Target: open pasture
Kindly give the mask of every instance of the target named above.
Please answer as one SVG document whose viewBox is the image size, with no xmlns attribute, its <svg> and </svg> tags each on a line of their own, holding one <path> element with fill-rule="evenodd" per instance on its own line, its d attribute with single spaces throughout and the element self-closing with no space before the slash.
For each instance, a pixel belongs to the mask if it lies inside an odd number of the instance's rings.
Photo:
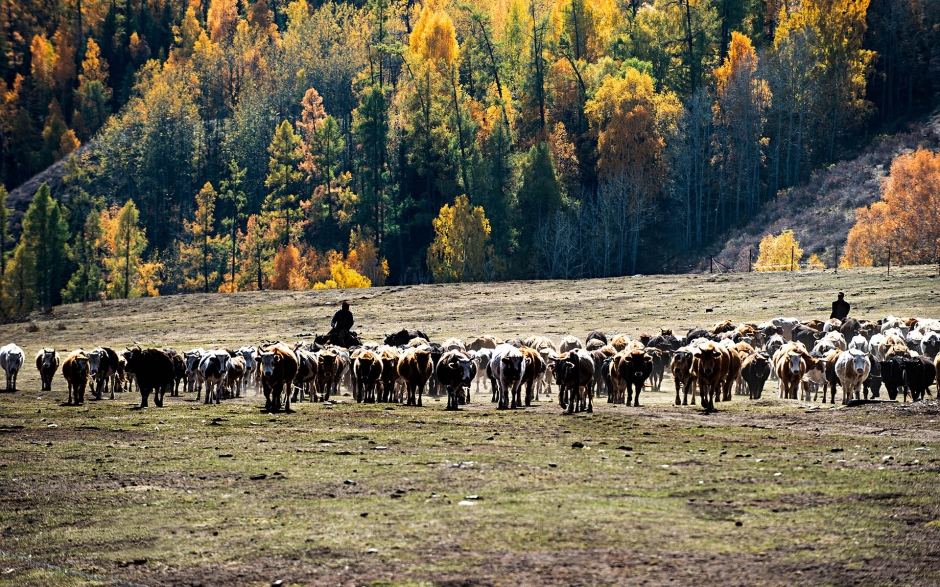
<svg viewBox="0 0 940 587">
<path fill-rule="evenodd" d="M 347 292 L 271 292 L 175 297 L 66 306 L 34 323 L 0 326 L 0 341 L 22 345 L 28 360 L 15 394 L 0 393 L 0 585 L 97 585 L 107 578 L 146 585 L 363 585 L 936 585 L 940 580 L 940 429 L 936 393 L 925 402 L 829 408 L 776 399 L 776 383 L 755 403 L 739 395 L 710 415 L 693 406 L 672 406 L 673 384 L 668 376 L 660 393 L 644 392 L 642 408 L 609 405 L 601 397 L 593 414 L 563 415 L 556 402 L 498 413 L 483 392 L 459 412 L 444 412 L 445 398 L 432 398 L 421 408 L 385 404 L 357 405 L 345 396 L 336 404 L 295 403 L 292 414 L 267 415 L 258 395 L 207 406 L 186 395 L 167 399 L 167 407 L 138 410 L 139 394 L 65 407 L 65 381 L 57 374 L 51 392 L 42 392 L 31 359 L 42 346 L 68 350 L 84 345 L 210 347 L 272 339 L 297 340 L 299 334 L 325 330 L 337 302 L 348 295 L 363 340 L 376 340 L 400 327 L 421 328 L 438 342 L 449 336 L 579 335 L 597 328 L 634 335 L 667 326 L 682 335 L 690 326 L 787 316 L 824 319 L 836 291 L 845 291 L 856 317 L 940 315 L 936 267 L 883 270 L 781 274 L 662 276 L 569 282 L 535 282 L 391 287 Z M 25 562 L 27 555 L 56 568 Z"/>
</svg>

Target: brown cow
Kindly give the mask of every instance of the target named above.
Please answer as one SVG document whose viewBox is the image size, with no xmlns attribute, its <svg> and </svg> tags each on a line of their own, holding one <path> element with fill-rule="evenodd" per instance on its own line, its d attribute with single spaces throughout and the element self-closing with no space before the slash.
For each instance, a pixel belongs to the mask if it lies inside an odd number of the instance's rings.
<svg viewBox="0 0 940 587">
<path fill-rule="evenodd" d="M 400 358 L 400 351 L 394 347 L 387 346 L 383 346 L 378 349 L 382 362 L 382 385 L 381 396 L 378 401 L 385 402 L 392 402 L 401 401 L 396 392 L 398 377 L 397 368 Z"/>
<path fill-rule="evenodd" d="M 693 350 L 686 346 L 682 346 L 673 355 L 671 360 L 670 367 L 675 383 L 676 392 L 675 405 L 688 405 L 690 387 L 692 395 L 692 404 L 695 405 L 695 384 L 691 372 L 693 357 Z M 684 391 L 684 396 L 680 404 L 680 391 Z"/>
<path fill-rule="evenodd" d="M 41 380 L 41 391 L 51 391 L 51 385 L 54 375 L 60 364 L 60 359 L 58 354 L 55 349 L 47 348 L 39 351 L 35 359 L 36 368 L 40 372 Z"/>
<path fill-rule="evenodd" d="M 340 368 L 338 354 L 331 348 L 325 348 L 318 352 L 318 364 L 314 390 L 311 394 L 311 398 L 314 402 L 328 399 L 330 390 Z"/>
<path fill-rule="evenodd" d="M 732 388 L 734 384 L 740 377 L 742 364 L 742 357 L 733 346 L 727 346 L 729 362 L 728 367 L 728 371 L 723 381 L 723 397 L 719 398 L 722 401 L 731 401 L 732 397 Z"/>
<path fill-rule="evenodd" d="M 774 365 L 775 371 L 780 381 L 780 397 L 786 399 L 797 399 L 801 381 L 807 370 L 812 359 L 806 351 L 805 347 L 800 343 L 791 342 L 784 345 L 774 356 Z"/>
<path fill-rule="evenodd" d="M 65 360 L 62 365 L 62 373 L 68 385 L 68 405 L 79 405 L 84 403 L 84 394 L 88 379 L 88 358 L 84 351 L 80 349 L 71 353 Z"/>
<path fill-rule="evenodd" d="M 409 348 L 402 355 L 397 366 L 398 374 L 404 381 L 407 391 L 407 398 L 406 405 L 422 407 L 422 399 L 425 387 L 433 372 L 431 354 L 428 350 L 417 348 Z"/>
<path fill-rule="evenodd" d="M 310 401 L 316 401 L 316 381 L 318 370 L 318 357 L 316 353 L 302 348 L 297 348 L 294 352 L 298 362 L 298 370 L 293 383 L 294 390 L 293 391 L 292 401 L 303 401 L 305 393 L 309 396 Z"/>
<path fill-rule="evenodd" d="M 298 362 L 294 351 L 281 342 L 262 346 L 259 351 L 261 383 L 266 402 L 265 409 L 269 412 L 278 412 L 281 408 L 281 402 L 283 397 L 285 411 L 290 411 L 290 390 L 298 370 Z"/>
<path fill-rule="evenodd" d="M 353 392 L 357 402 L 375 403 L 377 394 L 376 390 L 381 384 L 382 379 L 383 363 L 381 356 L 372 350 L 360 349 L 351 358 L 352 364 L 352 372 Z"/>
<path fill-rule="evenodd" d="M 622 334 L 613 338 L 613 339 L 610 343 L 618 352 L 622 351 L 632 342 L 629 336 Z"/>
<path fill-rule="evenodd" d="M 502 342 L 491 335 L 482 335 L 469 343 L 467 346 L 467 350 L 472 351 L 477 351 L 483 349 L 495 349 Z"/>
<path fill-rule="evenodd" d="M 730 360 L 728 349 L 711 341 L 706 341 L 693 350 L 693 358 L 691 372 L 693 378 L 700 391 L 701 405 L 707 411 L 714 411 L 714 401 L 721 392 L 721 384 L 726 379 L 729 370 Z"/>
<path fill-rule="evenodd" d="M 520 349 L 524 357 L 525 364 L 524 375 L 521 383 L 525 386 L 525 406 L 530 406 L 533 398 L 532 390 L 534 385 L 541 381 L 543 374 L 546 370 L 546 366 L 539 352 L 527 346 Z"/>
</svg>

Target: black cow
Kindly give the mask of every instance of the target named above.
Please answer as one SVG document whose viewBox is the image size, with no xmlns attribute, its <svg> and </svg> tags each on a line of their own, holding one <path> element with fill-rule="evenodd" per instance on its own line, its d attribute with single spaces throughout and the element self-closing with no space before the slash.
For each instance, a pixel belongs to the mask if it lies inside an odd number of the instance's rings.
<svg viewBox="0 0 940 587">
<path fill-rule="evenodd" d="M 435 373 L 447 392 L 448 397 L 447 410 L 457 410 L 464 397 L 469 398 L 469 391 L 470 385 L 476 375 L 476 367 L 469 355 L 459 350 L 452 350 L 443 354 L 436 366 Z"/>
<path fill-rule="evenodd" d="M 154 402 L 157 407 L 163 407 L 163 397 L 167 390 L 171 389 L 174 382 L 174 368 L 173 361 L 167 353 L 158 349 L 149 349 L 143 350 L 139 348 L 128 349 L 126 371 L 134 374 L 141 393 L 141 408 L 148 408 L 148 400 L 150 393 L 154 392 Z"/>
<path fill-rule="evenodd" d="M 711 340 L 713 336 L 709 332 L 701 328 L 693 327 L 687 334 L 684 340 L 683 345 L 687 345 L 694 340 L 700 338 L 705 338 Z"/>
<path fill-rule="evenodd" d="M 936 370 L 934 365 L 927 357 L 921 356 L 916 357 L 904 357 L 906 368 L 906 379 L 913 401 L 922 401 L 936 377 Z"/>
<path fill-rule="evenodd" d="M 399 347 L 407 345 L 412 340 L 416 338 L 422 338 L 430 342 L 430 340 L 426 334 L 418 330 L 411 330 L 403 329 L 393 334 L 387 335 L 384 341 L 384 345 Z"/>
<path fill-rule="evenodd" d="M 858 320 L 851 318 L 846 318 L 839 329 L 840 333 L 842 334 L 846 341 L 851 341 L 854 336 L 858 335 L 861 329 L 861 325 Z"/>
<path fill-rule="evenodd" d="M 602 331 L 594 330 L 586 337 L 585 342 L 585 348 L 587 348 L 587 344 L 592 340 L 598 340 L 602 342 L 602 346 L 609 344 L 607 335 Z"/>
<path fill-rule="evenodd" d="M 171 396 L 175 397 L 179 396 L 179 390 L 180 384 L 186 379 L 186 365 L 182 356 L 177 353 L 172 355 L 171 358 L 174 368 L 174 385 Z"/>
<path fill-rule="evenodd" d="M 814 348 L 816 341 L 822 337 L 824 333 L 813 329 L 799 323 L 792 331 L 792 341 L 802 343 L 806 348 L 810 350 Z"/>
<path fill-rule="evenodd" d="M 770 359 L 766 353 L 758 352 L 746 358 L 742 366 L 742 376 L 748 389 L 750 398 L 754 400 L 761 398 L 764 386 L 771 372 L 771 368 Z"/>
<path fill-rule="evenodd" d="M 881 362 L 872 359 L 869 374 L 863 384 L 866 397 L 878 398 L 880 394 L 880 390 L 882 386 L 882 379 Z"/>
<path fill-rule="evenodd" d="M 662 335 L 657 335 L 652 337 L 645 347 L 651 347 L 670 352 L 677 350 L 682 346 L 681 342 L 674 336 L 670 334 L 666 334 Z"/>
</svg>

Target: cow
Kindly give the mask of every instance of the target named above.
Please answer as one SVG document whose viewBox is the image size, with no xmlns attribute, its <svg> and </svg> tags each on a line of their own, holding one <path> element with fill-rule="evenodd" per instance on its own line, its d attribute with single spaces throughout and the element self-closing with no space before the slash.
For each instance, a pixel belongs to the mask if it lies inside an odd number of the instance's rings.
<svg viewBox="0 0 940 587">
<path fill-rule="evenodd" d="M 770 323 L 774 326 L 781 329 L 782 336 L 788 341 L 793 341 L 793 330 L 801 324 L 796 318 L 778 317 L 771 320 Z"/>
<path fill-rule="evenodd" d="M 556 382 L 559 387 L 559 404 L 562 409 L 566 409 L 569 414 L 582 411 L 593 412 L 593 398 L 590 393 L 590 384 L 594 376 L 594 361 L 590 354 L 582 349 L 573 349 L 554 358 L 554 369 Z"/>
<path fill-rule="evenodd" d="M 779 397 L 785 399 L 798 399 L 798 391 L 800 383 L 809 366 L 806 360 L 810 358 L 803 345 L 797 342 L 791 342 L 781 348 L 773 358 L 774 368 L 780 381 L 780 388 Z"/>
<path fill-rule="evenodd" d="M 379 388 L 382 382 L 383 362 L 381 356 L 373 350 L 361 349 L 350 357 L 352 364 L 352 378 L 354 394 L 357 402 L 375 403 Z"/>
<path fill-rule="evenodd" d="M 609 371 L 612 387 L 608 400 L 612 403 L 625 404 L 629 406 L 640 407 L 639 397 L 645 382 L 651 374 L 653 369 L 653 357 L 641 350 L 625 350 L 616 354 L 610 362 Z"/>
<path fill-rule="evenodd" d="M 920 350 L 921 354 L 933 359 L 940 353 L 940 333 L 934 331 L 930 331 L 925 333 L 921 341 Z"/>
<path fill-rule="evenodd" d="M 480 383 L 483 382 L 484 390 L 488 379 L 487 370 L 493 353 L 493 349 L 485 348 L 473 351 L 469 351 L 476 368 L 476 373 L 475 377 L 476 385 L 476 392 L 480 394 Z M 495 389 L 493 393 L 495 396 Z"/>
<path fill-rule="evenodd" d="M 821 387 L 825 398 L 825 391 L 828 381 L 826 371 L 826 366 L 825 355 L 814 350 L 810 354 L 815 361 L 812 366 L 808 368 L 802 379 L 801 383 L 803 394 L 802 396 L 804 401 L 808 402 L 817 400 L 819 393 Z"/>
<path fill-rule="evenodd" d="M 862 384 L 868 376 L 871 368 L 871 363 L 867 354 L 859 350 L 853 349 L 841 352 L 836 361 L 835 369 L 843 389 L 843 404 L 847 404 L 851 400 L 855 398 L 861 399 Z"/>
<path fill-rule="evenodd" d="M 455 337 L 451 337 L 444 342 L 440 347 L 445 351 L 456 350 L 460 350 L 466 352 L 467 350 L 465 343 L 460 339 Z"/>
<path fill-rule="evenodd" d="M 60 364 L 60 359 L 58 354 L 55 349 L 48 348 L 44 348 L 37 353 L 35 360 L 36 367 L 40 374 L 41 380 L 41 391 L 51 391 L 51 386 L 54 375 Z"/>
<path fill-rule="evenodd" d="M 88 377 L 88 359 L 84 351 L 80 349 L 72 352 L 65 360 L 62 365 L 62 372 L 68 386 L 68 405 L 80 405 L 84 403 L 84 395 Z"/>
<path fill-rule="evenodd" d="M 423 394 L 427 383 L 431 376 L 434 368 L 430 351 L 425 349 L 417 348 L 409 348 L 402 354 L 397 367 L 399 377 L 404 381 L 407 393 L 406 405 L 421 407 Z"/>
<path fill-rule="evenodd" d="M 603 364 L 618 353 L 612 346 L 607 345 L 597 349 L 586 349 L 591 355 L 594 361 L 595 370 L 594 378 L 590 385 L 590 391 L 594 397 L 600 397 L 602 392 L 608 394 L 608 401 L 610 401 L 609 397 L 610 389 L 606 384 L 609 374 L 605 375 L 603 369 Z"/>
<path fill-rule="evenodd" d="M 875 360 L 869 355 L 871 366 L 868 376 L 863 383 L 865 397 L 878 398 L 880 395 L 882 384 L 881 362 Z"/>
<path fill-rule="evenodd" d="M 212 395 L 214 391 L 216 405 L 220 403 L 222 393 L 228 378 L 228 370 L 231 357 L 227 351 L 223 350 L 214 350 L 207 352 L 203 355 L 199 365 L 199 371 L 202 379 L 205 383 L 206 388 L 205 397 L 205 404 L 210 404 L 212 400 Z"/>
<path fill-rule="evenodd" d="M 186 366 L 184 358 L 179 353 L 175 353 L 171 356 L 174 366 L 174 386 L 172 392 L 172 396 L 175 397 L 179 396 L 179 392 L 180 384 L 184 382 L 186 378 Z M 112 388 L 112 394 L 113 392 L 113 386 Z"/>
<path fill-rule="evenodd" d="M 712 337 L 711 333 L 701 328 L 697 327 L 692 327 L 688 332 L 683 342 L 685 346 L 689 345 L 694 341 L 701 338 L 710 340 Z"/>
<path fill-rule="evenodd" d="M 572 335 L 563 337 L 559 345 L 559 349 L 560 353 L 565 353 L 571 350 L 576 349 L 583 349 L 584 347 L 583 343 L 576 337 Z"/>
<path fill-rule="evenodd" d="M 707 411 L 714 411 L 714 402 L 721 392 L 721 384 L 728 375 L 730 361 L 728 349 L 722 345 L 707 341 L 694 348 L 691 370 L 691 374 L 699 390 L 702 407 Z"/>
<path fill-rule="evenodd" d="M 393 334 L 387 335 L 384 340 L 384 344 L 390 346 L 399 347 L 407 345 L 412 340 L 416 338 L 420 338 L 426 341 L 429 340 L 429 336 L 418 330 L 413 330 L 403 329 Z"/>
<path fill-rule="evenodd" d="M 318 357 L 316 353 L 303 348 L 299 348 L 294 351 L 298 364 L 298 369 L 292 383 L 293 387 L 293 394 L 292 401 L 303 401 L 305 392 L 309 397 L 310 401 L 317 401 L 316 388 L 316 380 L 318 372 Z"/>
<path fill-rule="evenodd" d="M 628 335 L 623 334 L 616 336 L 611 340 L 610 345 L 618 352 L 624 350 L 632 341 Z"/>
<path fill-rule="evenodd" d="M 188 393 L 197 392 L 197 401 L 200 393 L 202 384 L 198 369 L 202 356 L 206 352 L 201 348 L 197 348 L 184 353 L 185 375 L 185 391 Z"/>
<path fill-rule="evenodd" d="M 588 343 L 592 340 L 598 340 L 602 342 L 601 347 L 608 345 L 608 337 L 606 333 L 602 331 L 595 329 L 589 334 L 587 336 L 584 341 L 586 347 Z"/>
<path fill-rule="evenodd" d="M 386 346 L 381 346 L 377 350 L 382 361 L 382 388 L 380 402 L 390 402 L 397 401 L 395 391 L 396 383 L 398 379 L 397 367 L 400 359 L 400 353 L 397 348 Z"/>
<path fill-rule="evenodd" d="M 669 352 L 656 347 L 648 346 L 645 352 L 652 357 L 653 367 L 649 380 L 652 391 L 657 392 L 661 391 L 662 382 L 664 378 L 665 370 L 668 365 L 670 360 L 670 356 Z"/>
<path fill-rule="evenodd" d="M 6 375 L 6 391 L 11 392 L 16 392 L 16 385 L 18 374 L 25 364 L 25 354 L 23 350 L 15 344 L 12 343 L 0 348 L 0 366 L 4 371 Z"/>
<path fill-rule="evenodd" d="M 469 354 L 455 349 L 444 353 L 437 365 L 438 377 L 447 394 L 448 400 L 446 410 L 458 410 L 465 393 L 467 401 L 469 401 L 469 387 L 476 375 L 477 368 Z"/>
<path fill-rule="evenodd" d="M 812 329 L 801 324 L 795 327 L 791 332 L 791 341 L 801 343 L 805 348 L 810 349 L 814 348 L 816 341 L 823 337 L 823 333 Z"/>
<path fill-rule="evenodd" d="M 693 360 L 693 350 L 687 346 L 682 346 L 673 353 L 670 363 L 670 369 L 674 378 L 676 392 L 675 405 L 688 405 L 688 400 L 690 389 L 692 394 L 692 403 L 695 404 L 695 393 L 694 380 L 691 373 L 691 369 Z M 684 391 L 684 396 L 680 404 L 680 391 Z"/>
<path fill-rule="evenodd" d="M 244 359 L 245 363 L 245 371 L 243 388 L 254 383 L 257 391 L 258 382 L 257 379 L 257 348 L 253 346 L 243 346 L 236 350 L 236 353 Z"/>
<path fill-rule="evenodd" d="M 522 407 L 521 394 L 521 387 L 526 375 L 526 357 L 521 350 L 509 344 L 504 343 L 495 348 L 489 366 L 489 371 L 491 375 L 491 383 L 496 394 L 497 404 L 497 409 L 514 409 Z"/>
<path fill-rule="evenodd" d="M 312 401 L 324 401 L 328 400 L 330 392 L 333 388 L 334 382 L 342 372 L 341 360 L 338 353 L 332 348 L 325 348 L 317 353 L 318 364 L 317 369 L 315 391 L 311 393 L 311 397 Z"/>
<path fill-rule="evenodd" d="M 728 371 L 723 380 L 722 387 L 723 392 L 720 398 L 715 398 L 719 401 L 731 401 L 732 397 L 732 387 L 741 375 L 742 359 L 740 355 L 733 345 L 725 343 L 724 345 L 728 352 Z"/>
<path fill-rule="evenodd" d="M 478 351 L 484 349 L 495 349 L 502 342 L 491 335 L 482 335 L 469 343 L 467 346 L 468 351 Z"/>
<path fill-rule="evenodd" d="M 226 385 L 235 397 L 240 397 L 244 387 L 247 368 L 245 358 L 237 354 L 229 360 L 229 362 Z"/>
<path fill-rule="evenodd" d="M 856 336 L 860 335 L 862 331 L 862 326 L 860 322 L 854 318 L 848 317 L 842 323 L 839 329 L 840 332 L 846 340 L 851 340 Z"/>
<path fill-rule="evenodd" d="M 848 349 L 851 350 L 853 349 L 858 350 L 866 354 L 870 354 L 870 345 L 868 339 L 861 335 L 856 335 L 852 337 L 848 344 Z"/>
<path fill-rule="evenodd" d="M 537 386 L 546 370 L 546 365 L 538 351 L 526 346 L 520 349 L 525 359 L 524 376 L 521 384 L 525 386 L 525 406 L 530 406 L 533 398 L 533 386 Z"/>
<path fill-rule="evenodd" d="M 919 401 L 924 399 L 929 387 L 934 381 L 936 377 L 936 369 L 934 363 L 930 358 L 922 356 L 910 357 L 905 359 L 906 367 L 905 373 L 907 385 L 912 397 L 912 401 Z"/>
<path fill-rule="evenodd" d="M 136 347 L 128 350 L 126 371 L 134 375 L 141 394 L 141 408 L 147 408 L 150 394 L 154 393 L 154 402 L 157 407 L 162 407 L 164 395 L 173 383 L 174 374 L 172 361 L 167 353 L 158 349 L 143 349 Z"/>
<path fill-rule="evenodd" d="M 743 361 L 741 369 L 742 377 L 747 387 L 750 399 L 754 400 L 761 399 L 764 386 L 771 372 L 771 363 L 770 358 L 765 352 L 755 352 L 749 356 Z"/>
<path fill-rule="evenodd" d="M 261 385 L 265 398 L 265 411 L 270 412 L 278 412 L 281 408 L 282 397 L 284 402 L 283 408 L 285 412 L 290 411 L 290 391 L 298 369 L 298 363 L 296 355 L 292 349 L 281 343 L 273 343 L 259 347 L 259 358 Z"/>
</svg>

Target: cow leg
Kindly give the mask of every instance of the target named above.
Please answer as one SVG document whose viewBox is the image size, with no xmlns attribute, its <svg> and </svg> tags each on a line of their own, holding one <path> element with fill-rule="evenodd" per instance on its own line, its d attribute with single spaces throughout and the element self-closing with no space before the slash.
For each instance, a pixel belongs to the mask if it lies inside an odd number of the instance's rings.
<svg viewBox="0 0 940 587">
<path fill-rule="evenodd" d="M 641 405 L 639 401 L 640 393 L 641 392 L 643 387 L 642 383 L 639 383 L 635 392 L 634 397 L 634 401 L 633 406 L 636 407 L 641 407 Z"/>
</svg>

